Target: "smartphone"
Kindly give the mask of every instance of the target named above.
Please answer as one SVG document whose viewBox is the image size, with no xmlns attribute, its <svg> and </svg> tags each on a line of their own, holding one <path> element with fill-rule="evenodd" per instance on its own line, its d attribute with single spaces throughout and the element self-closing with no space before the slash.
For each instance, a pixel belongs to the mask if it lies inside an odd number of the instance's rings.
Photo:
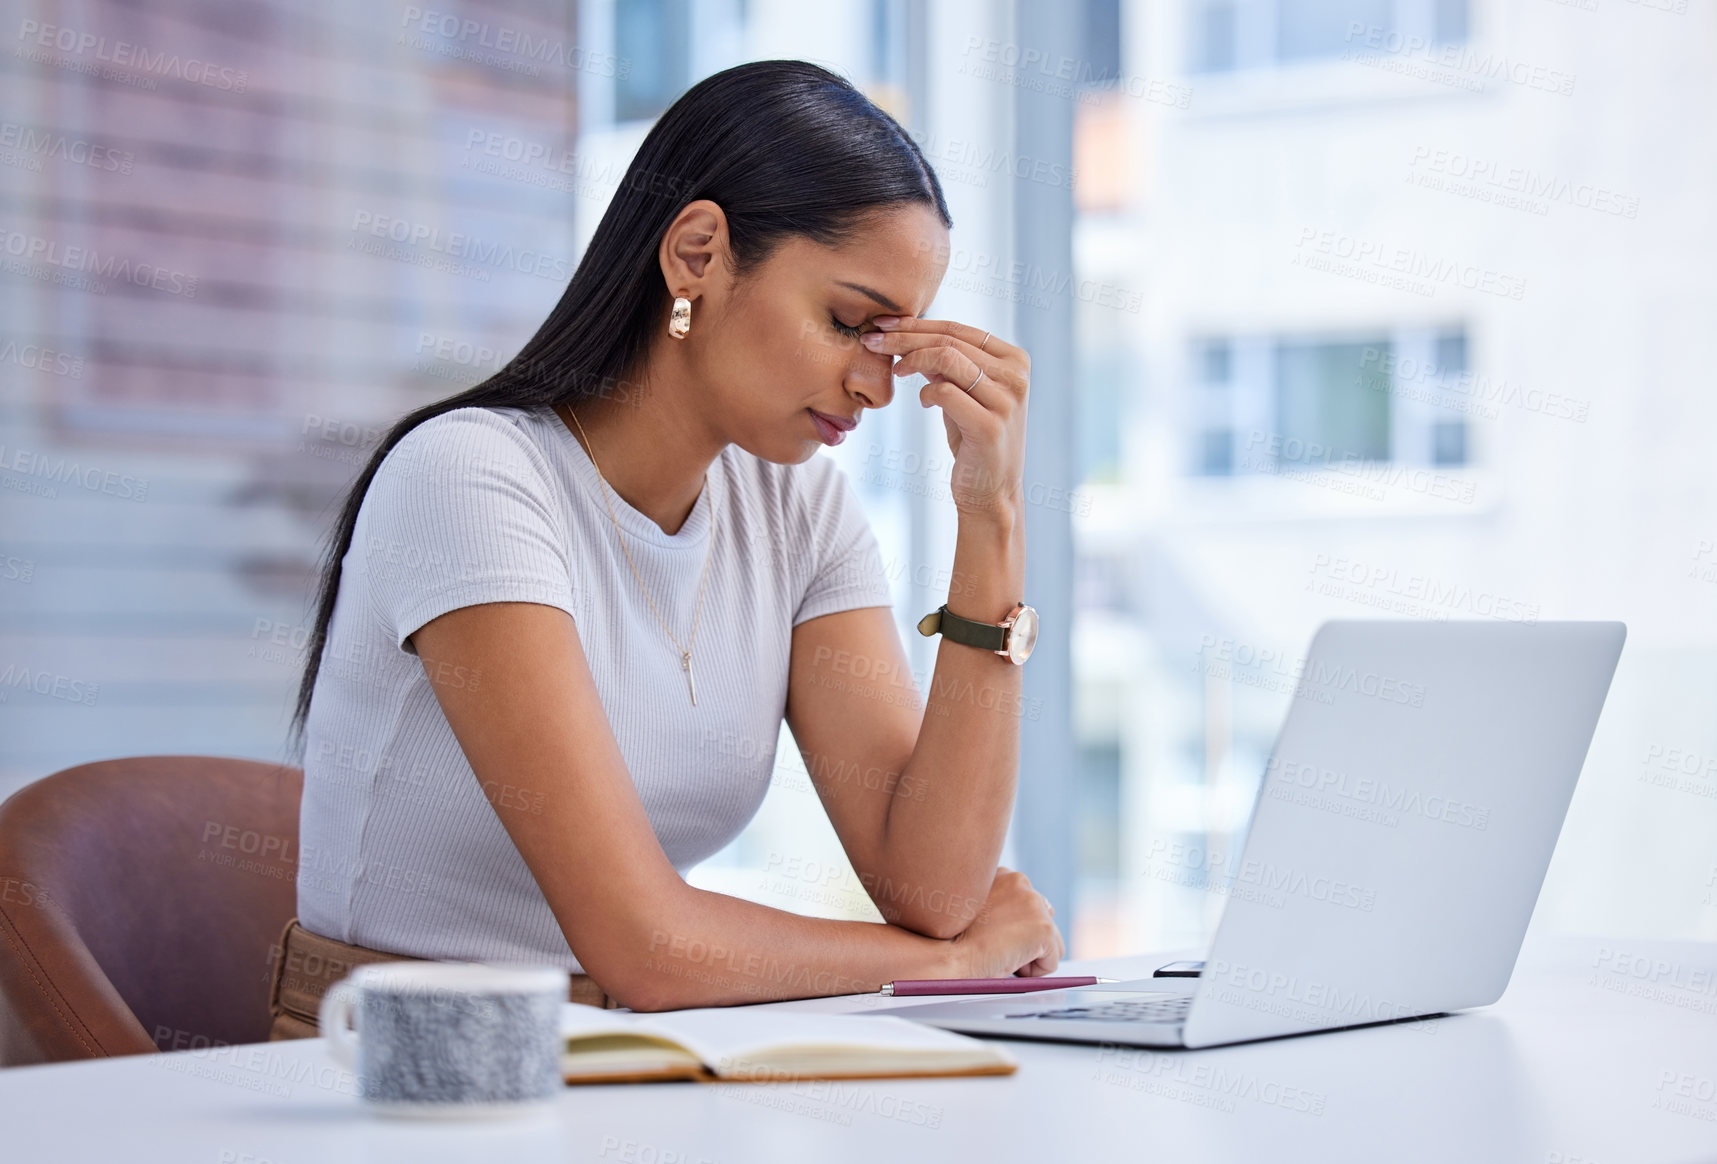
<svg viewBox="0 0 1717 1164">
<path fill-rule="evenodd" d="M 1154 971 L 1153 977 L 1200 977 L 1206 962 L 1201 961 L 1180 961 L 1168 963 Z"/>
</svg>

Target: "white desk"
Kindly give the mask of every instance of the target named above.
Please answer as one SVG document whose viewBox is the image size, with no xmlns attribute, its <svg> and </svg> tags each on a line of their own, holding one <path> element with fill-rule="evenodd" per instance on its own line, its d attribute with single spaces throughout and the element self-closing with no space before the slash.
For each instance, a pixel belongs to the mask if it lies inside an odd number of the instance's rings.
<svg viewBox="0 0 1717 1164">
<path fill-rule="evenodd" d="M 1569 1164 L 1717 1160 L 1717 944 L 1566 940 L 1529 942 L 1507 996 L 1497 1006 L 1418 1024 L 1371 1028 L 1195 1052 L 1134 1052 L 1129 1060 L 1099 1047 L 1010 1041 L 1022 1064 L 1014 1077 L 845 1083 L 584 1086 L 569 1088 L 550 1111 L 527 1122 L 427 1123 L 380 1120 L 361 1111 L 352 1085 L 314 1039 L 0 1071 L 0 1156 L 26 1164 L 42 1161 L 321 1164 L 393 1161 L 601 1161 L 613 1164 L 709 1164 L 949 1161 L 1318 1161 Z M 1161 957 L 1082 963 L 1069 970 L 1122 978 L 1149 973 Z M 866 1000 L 847 998 L 777 1004 L 806 1009 L 864 1009 Z"/>
</svg>

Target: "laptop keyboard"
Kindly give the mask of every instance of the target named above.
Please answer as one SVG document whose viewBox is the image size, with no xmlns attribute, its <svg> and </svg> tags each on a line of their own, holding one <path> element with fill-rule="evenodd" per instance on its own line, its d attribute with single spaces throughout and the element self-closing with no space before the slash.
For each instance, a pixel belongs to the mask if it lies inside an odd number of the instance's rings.
<svg viewBox="0 0 1717 1164">
<path fill-rule="evenodd" d="M 1083 1020 L 1152 1023 L 1178 1022 L 1184 1019 L 1192 1000 L 1192 995 L 1167 995 L 1145 994 L 1133 999 L 1112 1001 L 1085 1007 L 1078 1006 L 1013 1014 L 1005 1017 L 1065 1020 Z"/>
</svg>

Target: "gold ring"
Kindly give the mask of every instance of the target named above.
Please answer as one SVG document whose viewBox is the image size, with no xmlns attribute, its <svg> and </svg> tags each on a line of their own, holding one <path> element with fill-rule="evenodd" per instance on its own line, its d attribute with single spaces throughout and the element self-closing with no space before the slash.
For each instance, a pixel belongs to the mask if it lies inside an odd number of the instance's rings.
<svg viewBox="0 0 1717 1164">
<path fill-rule="evenodd" d="M 992 333 L 987 331 L 983 340 L 980 344 L 980 351 L 984 351 L 989 337 L 990 339 Z"/>
</svg>

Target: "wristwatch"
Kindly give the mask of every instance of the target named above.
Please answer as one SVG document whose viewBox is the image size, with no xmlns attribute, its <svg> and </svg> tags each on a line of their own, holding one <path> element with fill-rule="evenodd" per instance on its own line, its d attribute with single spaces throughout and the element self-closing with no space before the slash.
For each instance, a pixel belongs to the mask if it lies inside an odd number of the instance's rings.
<svg viewBox="0 0 1717 1164">
<path fill-rule="evenodd" d="M 993 652 L 1006 658 L 1015 665 L 1023 664 L 1032 652 L 1038 635 L 1038 615 L 1034 608 L 1021 601 L 1016 603 L 1002 623 L 992 624 L 970 620 L 949 612 L 946 602 L 919 621 L 916 628 L 924 636 L 932 636 L 940 632 L 949 640 Z"/>
</svg>

